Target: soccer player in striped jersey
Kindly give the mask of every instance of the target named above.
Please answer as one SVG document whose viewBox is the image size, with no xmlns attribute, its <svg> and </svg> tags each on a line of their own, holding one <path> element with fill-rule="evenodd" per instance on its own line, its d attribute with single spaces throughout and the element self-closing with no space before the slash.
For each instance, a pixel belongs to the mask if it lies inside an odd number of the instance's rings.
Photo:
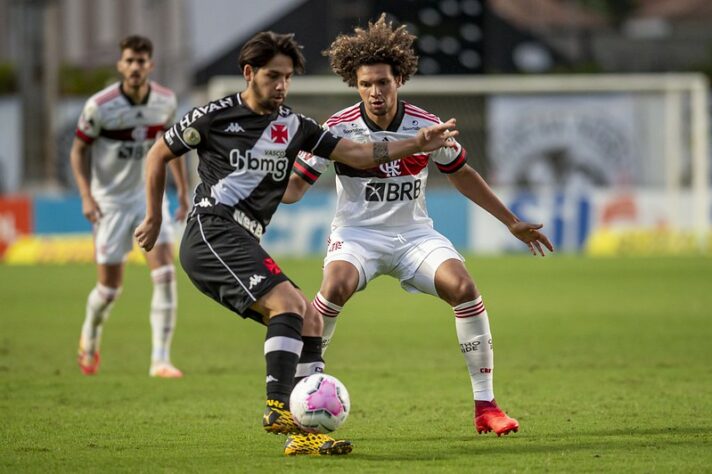
<svg viewBox="0 0 712 474">
<path fill-rule="evenodd" d="M 335 163 L 337 195 L 337 207 L 327 248 L 322 284 L 312 303 L 314 308 L 324 317 L 323 348 L 327 347 L 334 334 L 337 317 L 353 294 L 364 289 L 373 278 L 385 274 L 399 279 L 405 291 L 426 293 L 440 298 L 452 307 L 458 339 L 470 376 L 474 400 L 474 426 L 479 433 L 493 431 L 498 435 L 518 431 L 519 424 L 500 409 L 495 400 L 493 386 L 493 347 L 488 315 L 481 295 L 463 263 L 463 258 L 448 239 L 435 230 L 427 213 L 424 197 L 428 173 L 428 162 L 432 161 L 459 192 L 501 221 L 514 236 L 526 244 L 534 255 L 554 250 L 548 239 L 540 230 L 542 225 L 522 222 L 501 202 L 478 173 L 467 164 L 465 148 L 458 144 L 428 153 L 419 153 L 369 169 L 356 169 L 342 163 Z M 415 37 L 407 32 L 404 26 L 396 28 L 383 15 L 366 29 L 356 28 L 353 34 L 339 36 L 325 53 L 329 56 L 333 71 L 358 92 L 362 101 L 332 115 L 325 124 L 333 134 L 354 140 L 377 142 L 396 140 L 411 136 L 421 128 L 441 123 L 438 117 L 423 109 L 398 99 L 398 90 L 417 70 L 417 59 L 412 46 Z M 297 159 L 283 203 L 296 202 L 328 167 L 330 162 L 314 154 L 303 154 Z"/>
<path fill-rule="evenodd" d="M 116 299 L 121 293 L 125 258 L 133 246 L 133 231 L 145 216 L 144 157 L 156 139 L 175 120 L 176 98 L 172 91 L 148 79 L 153 66 L 152 58 L 153 46 L 148 38 L 130 35 L 120 43 L 120 57 L 116 65 L 122 81 L 110 85 L 87 100 L 80 117 L 70 157 L 73 172 L 82 201 L 82 213 L 93 224 L 95 255 L 98 271 L 98 282 L 88 296 L 85 318 L 80 337 L 78 363 L 84 375 L 95 375 L 99 367 L 99 349 L 102 330 Z M 170 362 L 170 348 L 176 322 L 177 301 L 171 219 L 166 216 L 158 244 L 152 251 L 145 254 L 153 284 L 153 294 L 150 306 L 150 322 L 152 333 L 152 349 L 149 376 L 178 379 L 183 373 Z M 171 166 L 180 199 L 175 218 L 184 220 L 188 207 L 188 187 L 184 164 L 177 162 Z"/>
</svg>

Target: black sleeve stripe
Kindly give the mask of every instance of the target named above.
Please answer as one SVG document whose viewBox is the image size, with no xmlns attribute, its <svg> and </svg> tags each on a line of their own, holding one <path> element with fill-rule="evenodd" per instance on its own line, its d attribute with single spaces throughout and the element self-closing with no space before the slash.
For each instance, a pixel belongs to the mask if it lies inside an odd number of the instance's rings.
<svg viewBox="0 0 712 474">
<path fill-rule="evenodd" d="M 460 169 L 466 164 L 467 160 L 467 155 L 466 150 L 462 146 L 461 151 L 458 155 L 455 160 L 450 163 L 446 165 L 442 165 L 438 163 L 435 163 L 440 171 L 445 174 L 452 174 Z"/>
<path fill-rule="evenodd" d="M 311 185 L 312 185 L 316 182 L 320 175 L 320 173 L 315 170 L 307 164 L 301 159 L 297 159 L 294 164 L 293 171 L 295 173 Z"/>
</svg>

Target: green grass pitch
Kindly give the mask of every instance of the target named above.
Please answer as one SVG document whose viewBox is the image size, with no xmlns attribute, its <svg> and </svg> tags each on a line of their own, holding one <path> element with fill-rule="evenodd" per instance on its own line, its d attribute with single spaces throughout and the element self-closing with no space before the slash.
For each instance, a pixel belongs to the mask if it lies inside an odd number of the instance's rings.
<svg viewBox="0 0 712 474">
<path fill-rule="evenodd" d="M 95 281 L 92 265 L 20 267 L 0 267 L 0 472 L 410 472 L 712 472 L 712 258 L 591 259 L 555 256 L 551 257 L 470 257 L 467 262 L 484 296 L 495 337 L 495 391 L 499 404 L 522 423 L 519 433 L 502 438 L 474 433 L 470 384 L 457 343 L 451 309 L 435 298 L 404 293 L 393 279 L 379 278 L 347 305 L 327 356 L 327 371 L 343 380 L 351 393 L 352 414 L 338 435 L 354 440 L 355 451 L 346 457 L 287 458 L 282 455 L 282 437 L 262 433 L 260 421 L 264 398 L 263 327 L 230 314 L 194 289 L 180 271 L 179 317 L 172 359 L 187 374 L 183 380 L 157 380 L 147 377 L 150 341 L 148 310 L 151 286 L 145 267 L 128 266 L 124 290 L 105 329 L 100 375 L 84 378 L 74 362 L 86 296 Z M 320 282 L 320 258 L 301 260 L 279 259 L 283 268 L 312 297 Z"/>
</svg>

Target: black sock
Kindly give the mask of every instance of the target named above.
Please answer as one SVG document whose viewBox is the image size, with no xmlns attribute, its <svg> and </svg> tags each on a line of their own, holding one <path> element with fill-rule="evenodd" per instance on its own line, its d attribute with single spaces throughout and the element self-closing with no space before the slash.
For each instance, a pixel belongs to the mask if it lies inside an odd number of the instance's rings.
<svg viewBox="0 0 712 474">
<path fill-rule="evenodd" d="M 268 321 L 267 333 L 264 345 L 267 379 L 266 385 L 267 399 L 280 401 L 285 403 L 285 407 L 288 407 L 290 394 L 293 386 L 296 368 L 303 346 L 301 335 L 303 320 L 297 313 L 284 313 L 273 317 Z"/>
<path fill-rule="evenodd" d="M 315 336 L 304 336 L 302 339 L 304 344 L 297 368 L 295 380 L 295 385 L 308 376 L 319 372 L 323 372 L 325 364 L 322 355 L 322 338 Z"/>
</svg>

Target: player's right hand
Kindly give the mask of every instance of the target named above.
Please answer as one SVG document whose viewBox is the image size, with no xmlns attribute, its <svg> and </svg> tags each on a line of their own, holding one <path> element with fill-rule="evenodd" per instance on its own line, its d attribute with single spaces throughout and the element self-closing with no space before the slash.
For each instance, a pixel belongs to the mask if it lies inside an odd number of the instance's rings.
<svg viewBox="0 0 712 474">
<path fill-rule="evenodd" d="M 151 219 L 147 216 L 143 221 L 136 229 L 133 236 L 135 237 L 139 246 L 147 252 L 153 248 L 157 240 L 161 225 L 160 219 L 157 223 L 154 219 Z"/>
<path fill-rule="evenodd" d="M 92 197 L 88 195 L 88 197 L 82 199 L 82 212 L 85 217 L 90 223 L 95 224 L 101 218 L 102 214 L 100 207 Z"/>
<path fill-rule="evenodd" d="M 457 130 L 453 130 L 456 126 L 456 120 L 453 117 L 446 122 L 420 129 L 416 137 L 416 141 L 422 152 L 427 152 L 436 150 L 444 146 L 456 146 L 452 138 L 456 137 L 459 133 Z"/>
</svg>

